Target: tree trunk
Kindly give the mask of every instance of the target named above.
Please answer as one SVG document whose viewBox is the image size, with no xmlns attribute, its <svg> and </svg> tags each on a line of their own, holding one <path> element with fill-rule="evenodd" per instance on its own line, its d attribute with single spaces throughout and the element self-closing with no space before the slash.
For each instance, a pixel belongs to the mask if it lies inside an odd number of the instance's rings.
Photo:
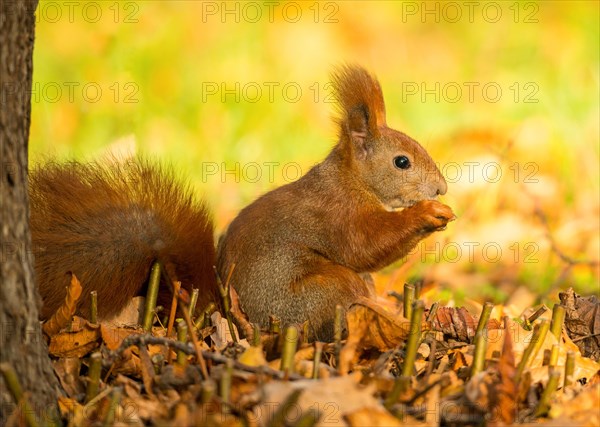
<svg viewBox="0 0 600 427">
<path fill-rule="evenodd" d="M 52 368 L 38 318 L 39 297 L 34 279 L 29 222 L 28 193 L 27 189 L 28 145 L 31 106 L 32 60 L 35 24 L 34 12 L 38 0 L 3 1 L 0 7 L 0 154 L 0 211 L 2 216 L 0 222 L 0 360 L 4 366 L 10 365 L 16 372 L 24 394 L 40 425 L 48 424 L 47 416 L 56 412 L 56 398 L 60 392 L 58 382 Z M 1 375 L 0 377 L 0 425 L 4 425 L 16 408 L 16 403 Z"/>
</svg>

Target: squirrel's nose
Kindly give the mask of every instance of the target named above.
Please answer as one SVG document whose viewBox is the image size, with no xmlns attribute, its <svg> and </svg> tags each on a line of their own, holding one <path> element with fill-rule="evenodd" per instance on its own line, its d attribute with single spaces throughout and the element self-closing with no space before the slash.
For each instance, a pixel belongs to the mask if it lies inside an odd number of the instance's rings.
<svg viewBox="0 0 600 427">
<path fill-rule="evenodd" d="M 447 191 L 447 184 L 444 178 L 440 174 L 440 178 L 437 183 L 437 191 L 436 195 L 444 195 Z"/>
</svg>

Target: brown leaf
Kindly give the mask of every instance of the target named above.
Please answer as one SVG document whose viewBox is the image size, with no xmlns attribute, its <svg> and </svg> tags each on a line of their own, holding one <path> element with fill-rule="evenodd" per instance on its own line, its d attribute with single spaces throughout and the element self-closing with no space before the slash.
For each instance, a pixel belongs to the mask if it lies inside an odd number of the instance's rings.
<svg viewBox="0 0 600 427">
<path fill-rule="evenodd" d="M 502 351 L 497 368 L 499 381 L 496 387 L 496 395 L 493 397 L 498 409 L 497 411 L 500 418 L 505 424 L 510 424 L 514 423 L 517 407 L 516 397 L 517 393 L 517 386 L 515 382 L 516 368 L 514 351 L 513 350 L 513 337 L 510 327 L 506 327 Z"/>
<path fill-rule="evenodd" d="M 576 294 L 571 287 L 566 292 L 562 292 L 558 295 L 566 309 L 565 321 L 564 325 L 568 335 L 576 344 L 579 348 L 581 353 L 584 357 L 589 357 L 597 361 L 600 361 L 600 302 L 596 296 L 582 297 Z"/>
<path fill-rule="evenodd" d="M 233 317 L 237 324 L 242 330 L 243 333 L 247 339 L 253 336 L 253 328 L 252 324 L 248 320 L 248 318 L 241 308 L 239 301 L 239 297 L 237 293 L 233 287 L 230 287 L 230 292 L 231 306 L 230 311 Z"/>
<path fill-rule="evenodd" d="M 54 356 L 59 357 L 83 357 L 99 346 L 100 337 L 100 329 L 87 324 L 84 328 L 76 332 L 65 332 L 52 336 L 49 345 L 49 353 Z"/>
<path fill-rule="evenodd" d="M 66 358 L 61 358 L 53 362 L 53 368 L 59 379 L 63 388 L 69 397 L 75 398 L 78 394 L 85 392 L 85 386 L 80 376 L 81 359 L 75 357 L 64 357 Z"/>
<path fill-rule="evenodd" d="M 566 396 L 561 403 L 552 405 L 549 413 L 549 417 L 563 421 L 562 425 L 576 425 L 578 424 L 588 426 L 596 426 L 600 425 L 600 411 L 597 409 L 600 408 L 600 383 L 582 391 L 573 398 L 572 396 Z"/>
<path fill-rule="evenodd" d="M 152 363 L 148 350 L 146 346 L 142 345 L 139 349 L 140 357 L 140 364 L 142 380 L 147 393 L 151 396 L 154 396 L 153 390 L 153 386 L 155 378 L 154 366 Z"/>
<path fill-rule="evenodd" d="M 396 305 L 385 301 L 362 298 L 352 306 L 347 315 L 349 333 L 352 334 L 352 330 L 351 323 L 355 330 L 360 331 L 361 327 L 356 324 L 363 321 L 366 326 L 366 332 L 361 343 L 361 348 L 375 348 L 381 351 L 385 351 L 396 347 L 405 341 L 408 337 L 410 333 L 410 321 L 398 313 Z M 422 330 L 424 331 L 428 329 L 427 325 L 423 321 Z"/>
<path fill-rule="evenodd" d="M 468 342 L 474 337 L 478 322 L 478 319 L 474 317 L 463 307 L 456 308 L 452 307 L 440 307 L 437 311 L 431 323 L 431 329 L 442 332 L 448 337 L 456 339 L 462 342 Z M 502 325 L 495 319 L 490 319 L 487 326 L 488 330 L 493 329 L 500 329 Z"/>
<path fill-rule="evenodd" d="M 345 417 L 351 427 L 359 427 L 366 426 L 379 427 L 377 426 L 386 427 L 391 427 L 407 425 L 401 422 L 401 421 L 384 410 L 378 410 L 370 408 L 363 408 L 349 414 Z"/>
<path fill-rule="evenodd" d="M 262 346 L 251 346 L 246 348 L 238 360 L 239 362 L 249 366 L 262 366 L 267 364 L 263 351 Z"/>
<path fill-rule="evenodd" d="M 406 340 L 410 332 L 410 321 L 398 313 L 396 305 L 384 300 L 374 300 L 366 298 L 361 298 L 350 308 L 346 315 L 348 330 L 348 339 L 340 354 L 340 363 L 339 372 L 344 373 L 349 371 L 363 349 L 375 348 L 382 352 L 396 347 Z M 426 329 L 425 323 L 422 330 Z"/>
<path fill-rule="evenodd" d="M 123 340 L 132 335 L 139 335 L 143 331 L 126 328 L 114 327 L 104 323 L 101 323 L 100 326 L 101 335 L 104 342 L 109 350 L 115 350 L 119 348 L 123 341 Z"/>
<path fill-rule="evenodd" d="M 494 391 L 495 381 L 495 376 L 491 373 L 487 371 L 483 371 L 472 377 L 466 384 L 465 391 L 465 395 L 470 402 L 482 412 L 488 412 L 492 407 L 492 396 Z"/>
<path fill-rule="evenodd" d="M 380 399 L 373 397 L 376 391 L 374 385 L 361 386 L 359 383 L 362 377 L 359 373 L 346 376 L 317 381 L 311 380 L 303 380 L 291 382 L 285 382 L 277 381 L 268 383 L 263 387 L 264 397 L 261 404 L 254 408 L 255 416 L 260 418 L 260 425 L 269 425 L 269 420 L 264 414 L 273 414 L 288 398 L 293 391 L 299 389 L 303 390 L 286 420 L 291 424 L 310 411 L 316 409 L 320 412 L 320 417 L 318 425 L 344 425 L 344 418 L 363 409 L 375 412 L 384 412 Z"/>
<path fill-rule="evenodd" d="M 70 284 L 67 288 L 67 292 L 63 303 L 53 315 L 43 324 L 42 328 L 44 333 L 51 337 L 59 332 L 68 325 L 77 308 L 77 304 L 82 292 L 82 287 L 76 276 L 72 273 Z"/>
</svg>

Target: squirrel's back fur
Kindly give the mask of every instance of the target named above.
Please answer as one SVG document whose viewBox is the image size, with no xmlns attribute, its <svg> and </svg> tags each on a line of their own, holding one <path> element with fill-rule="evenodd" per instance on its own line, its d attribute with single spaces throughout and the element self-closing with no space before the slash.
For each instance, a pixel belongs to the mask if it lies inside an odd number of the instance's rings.
<svg viewBox="0 0 600 427">
<path fill-rule="evenodd" d="M 163 264 L 170 279 L 181 281 L 183 289 L 200 288 L 198 307 L 215 298 L 213 225 L 206 207 L 195 200 L 188 186 L 177 181 L 172 170 L 143 159 L 135 159 L 125 163 L 73 162 L 59 164 L 51 162 L 37 167 L 30 174 L 31 229 L 37 279 L 43 302 L 41 317 L 46 318 L 52 315 L 64 300 L 70 272 L 77 276 L 83 287 L 83 293 L 77 310 L 86 316 L 89 312 L 89 291 L 96 290 L 98 294 L 98 315 L 102 319 L 116 314 L 135 296 L 143 292 L 152 264 L 157 260 Z M 169 310 L 171 298 L 171 286 L 161 282 L 158 304 Z"/>
</svg>

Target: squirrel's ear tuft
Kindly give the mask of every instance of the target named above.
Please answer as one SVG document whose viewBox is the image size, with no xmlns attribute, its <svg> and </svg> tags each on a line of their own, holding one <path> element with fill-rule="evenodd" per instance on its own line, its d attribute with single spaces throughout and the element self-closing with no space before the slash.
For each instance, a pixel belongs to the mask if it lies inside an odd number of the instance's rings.
<svg viewBox="0 0 600 427">
<path fill-rule="evenodd" d="M 356 65 L 344 65 L 335 69 L 331 76 L 335 97 L 338 103 L 339 111 L 339 121 L 342 135 L 358 142 L 363 141 L 369 136 L 375 137 L 379 135 L 378 127 L 386 125 L 385 108 L 382 91 L 378 81 L 363 68 Z"/>
</svg>

